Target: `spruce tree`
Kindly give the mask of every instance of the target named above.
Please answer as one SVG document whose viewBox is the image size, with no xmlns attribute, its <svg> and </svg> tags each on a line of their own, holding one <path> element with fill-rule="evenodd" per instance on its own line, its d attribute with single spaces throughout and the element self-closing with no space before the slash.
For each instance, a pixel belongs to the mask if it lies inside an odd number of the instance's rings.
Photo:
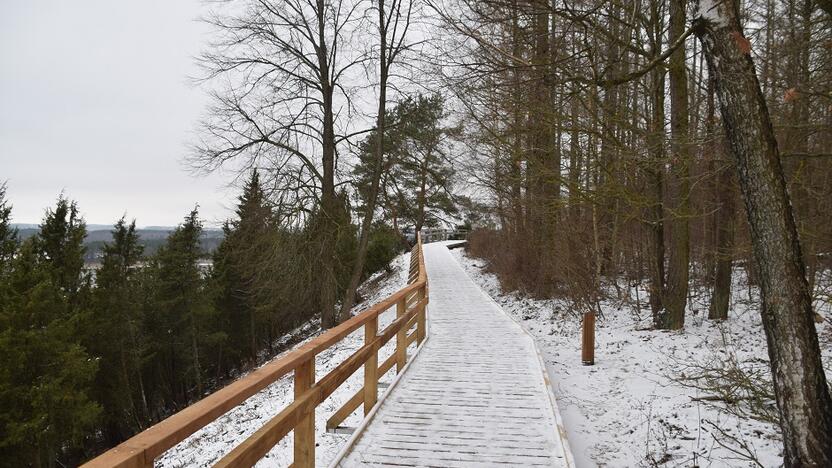
<svg viewBox="0 0 832 468">
<path fill-rule="evenodd" d="M 93 312 L 86 328 L 89 339 L 88 350 L 99 359 L 100 367 L 96 380 L 95 391 L 96 400 L 103 405 L 103 434 L 109 446 L 113 445 L 130 436 L 143 427 L 147 419 L 146 398 L 141 373 L 141 357 L 143 346 L 141 335 L 141 292 L 136 268 L 144 249 L 140 244 L 134 221 L 128 224 L 123 217 L 114 226 L 111 243 L 104 244 L 102 264 L 97 273 Z"/>
<path fill-rule="evenodd" d="M 226 359 L 232 365 L 245 357 L 252 361 L 256 360 L 264 340 L 269 340 L 268 325 L 268 315 L 274 312 L 274 303 L 263 298 L 267 285 L 261 284 L 271 279 L 258 274 L 263 245 L 273 238 L 272 234 L 275 228 L 271 209 L 261 185 L 259 175 L 255 168 L 238 199 L 238 205 L 235 210 L 236 218 L 224 224 L 224 239 L 214 256 L 213 280 L 216 292 L 215 301 L 223 327 L 230 337 Z"/>
<path fill-rule="evenodd" d="M 224 340 L 225 336 L 222 332 L 216 331 L 215 312 L 206 288 L 206 282 L 197 264 L 202 255 L 200 244 L 202 226 L 196 207 L 169 236 L 166 245 L 161 248 L 155 257 L 154 310 L 151 319 L 155 335 L 152 339 L 155 349 L 151 350 L 156 360 L 157 369 L 167 388 L 167 394 L 163 397 L 172 405 L 180 405 L 203 394 L 208 360 L 206 354 Z"/>
<path fill-rule="evenodd" d="M 36 246 L 41 257 L 51 264 L 50 272 L 54 275 L 55 282 L 69 294 L 75 294 L 79 289 L 82 281 L 81 272 L 83 267 L 85 249 L 83 242 L 86 235 L 86 226 L 84 221 L 80 216 L 76 203 L 60 196 L 54 209 L 48 209 L 36 240 Z"/>
<path fill-rule="evenodd" d="M 2 275 L 7 271 L 18 245 L 18 230 L 11 225 L 11 214 L 12 206 L 6 201 L 6 184 L 0 184 L 0 275 Z"/>
<path fill-rule="evenodd" d="M 6 278 L 8 295 L 2 304 L 3 327 L 0 333 L 0 421 L 0 458 L 12 466 L 52 466 L 77 460 L 82 442 L 98 418 L 100 407 L 89 397 L 91 385 L 97 369 L 97 362 L 90 358 L 78 341 L 78 319 L 83 314 L 81 298 L 87 285 L 82 276 L 84 225 L 74 205 L 61 197 L 55 209 L 48 210 L 40 232 L 22 244 L 11 263 L 11 270 Z"/>
</svg>

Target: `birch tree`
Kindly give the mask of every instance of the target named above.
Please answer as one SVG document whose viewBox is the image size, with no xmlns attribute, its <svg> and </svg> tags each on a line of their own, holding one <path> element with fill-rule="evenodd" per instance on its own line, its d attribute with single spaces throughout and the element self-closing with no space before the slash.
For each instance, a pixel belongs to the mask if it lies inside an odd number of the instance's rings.
<svg viewBox="0 0 832 468">
<path fill-rule="evenodd" d="M 739 182 L 744 198 L 762 301 L 761 313 L 766 336 L 785 449 L 784 463 L 787 467 L 810 466 L 832 466 L 832 402 L 823 368 L 813 317 L 812 303 L 794 217 L 780 161 L 780 151 L 752 61 L 750 43 L 743 33 L 738 3 L 732 1 L 693 0 L 695 33 L 701 43 L 711 71 L 729 145 L 736 164 Z"/>
</svg>

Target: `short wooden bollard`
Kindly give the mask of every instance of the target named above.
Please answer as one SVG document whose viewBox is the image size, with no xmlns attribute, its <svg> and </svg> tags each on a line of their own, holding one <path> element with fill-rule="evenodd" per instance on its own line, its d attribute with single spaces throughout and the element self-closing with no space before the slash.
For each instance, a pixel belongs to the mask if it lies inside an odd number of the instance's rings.
<svg viewBox="0 0 832 468">
<path fill-rule="evenodd" d="M 588 312 L 583 314 L 582 337 L 582 361 L 583 365 L 594 365 L 595 337 L 595 312 Z"/>
</svg>

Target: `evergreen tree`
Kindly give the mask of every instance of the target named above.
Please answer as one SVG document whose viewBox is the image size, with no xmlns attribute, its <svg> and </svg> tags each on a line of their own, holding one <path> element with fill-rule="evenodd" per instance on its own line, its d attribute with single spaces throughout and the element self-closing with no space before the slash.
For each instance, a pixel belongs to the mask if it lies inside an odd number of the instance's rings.
<svg viewBox="0 0 832 468">
<path fill-rule="evenodd" d="M 0 458 L 12 466 L 53 466 L 62 460 L 76 460 L 83 440 L 98 418 L 100 407 L 89 398 L 90 386 L 96 373 L 97 363 L 89 357 L 76 338 L 78 320 L 82 313 L 83 297 L 88 282 L 82 279 L 84 223 L 78 216 L 76 206 L 61 197 L 55 209 L 48 211 L 39 234 L 24 242 L 12 261 L 10 274 L 6 277 L 8 294 L 2 305 L 3 327 L 0 333 L 0 420 Z"/>
<path fill-rule="evenodd" d="M 457 211 L 452 195 L 454 174 L 446 141 L 459 130 L 443 123 L 445 115 L 443 98 L 439 95 L 425 96 L 420 94 L 414 98 L 409 98 L 398 103 L 390 112 L 389 120 L 395 123 L 385 135 L 385 153 L 389 155 L 381 183 L 380 204 L 397 229 L 402 222 L 413 225 L 418 231 L 424 226 L 435 226 Z M 359 162 L 355 169 L 359 194 L 365 199 L 368 193 L 372 166 L 375 135 L 371 133 L 360 147 Z"/>
<path fill-rule="evenodd" d="M 206 288 L 206 282 L 197 264 L 202 255 L 199 242 L 202 231 L 202 226 L 196 207 L 171 234 L 168 238 L 167 244 L 160 249 L 153 262 L 152 273 L 155 277 L 149 285 L 154 290 L 152 308 L 148 320 L 151 346 L 149 352 L 153 360 L 154 373 L 161 387 L 159 396 L 161 408 L 173 408 L 203 394 L 205 387 L 207 353 L 224 340 L 225 334 L 215 331 L 215 312 Z"/>
<path fill-rule="evenodd" d="M 11 213 L 12 207 L 7 202 L 5 197 L 6 191 L 6 187 L 4 183 L 0 187 L 0 330 L 5 329 L 6 316 L 4 312 L 6 303 L 8 299 L 9 290 L 7 277 L 11 270 L 11 263 L 18 246 L 17 229 L 11 227 Z"/>
<path fill-rule="evenodd" d="M 0 275 L 3 275 L 8 269 L 14 254 L 18 246 L 17 229 L 11 226 L 11 212 L 12 208 L 6 199 L 6 184 L 0 184 Z"/>
<path fill-rule="evenodd" d="M 274 312 L 274 304 L 269 301 L 262 301 L 263 280 L 274 280 L 257 274 L 263 245 L 273 238 L 272 233 L 275 229 L 272 213 L 261 185 L 259 175 L 255 168 L 238 199 L 238 205 L 235 210 L 236 218 L 224 224 L 224 239 L 214 255 L 213 281 L 215 286 L 215 301 L 223 328 L 229 336 L 229 344 L 224 361 L 237 364 L 244 357 L 252 361 L 256 360 L 264 340 L 269 340 L 268 316 Z"/>
<path fill-rule="evenodd" d="M 54 209 L 48 209 L 43 222 L 40 227 L 40 233 L 36 236 L 35 245 L 39 256 L 50 264 L 49 271 L 56 285 L 64 290 L 69 296 L 73 296 L 79 292 L 83 281 L 82 273 L 85 249 L 83 241 L 86 236 L 86 224 L 80 216 L 76 203 L 68 200 L 61 195 Z"/>
<path fill-rule="evenodd" d="M 104 245 L 102 264 L 97 273 L 93 312 L 87 327 L 89 339 L 87 346 L 91 353 L 99 359 L 100 368 L 96 378 L 95 391 L 96 400 L 103 405 L 103 433 L 108 445 L 114 445 L 133 434 L 143 427 L 147 419 L 146 397 L 141 374 L 141 355 L 143 346 L 141 336 L 141 293 L 136 266 L 142 255 L 143 248 L 140 244 L 134 221 L 128 224 L 122 217 L 114 226 L 112 233 L 113 241 Z"/>
</svg>

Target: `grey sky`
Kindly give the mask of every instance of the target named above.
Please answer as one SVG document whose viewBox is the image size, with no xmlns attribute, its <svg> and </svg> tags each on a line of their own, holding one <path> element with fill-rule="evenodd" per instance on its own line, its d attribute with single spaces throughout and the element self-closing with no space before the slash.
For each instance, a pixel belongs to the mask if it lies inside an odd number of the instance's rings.
<svg viewBox="0 0 832 468">
<path fill-rule="evenodd" d="M 206 101 L 203 91 L 188 84 L 186 77 L 196 72 L 192 57 L 200 52 L 205 42 L 208 27 L 196 21 L 205 6 L 198 0 L 90 1 L 1 0 L 0 5 L 0 182 L 8 180 L 8 195 L 14 207 L 14 222 L 37 223 L 62 190 L 69 198 L 77 200 L 88 222 L 110 224 L 125 213 L 142 225 L 177 224 L 196 202 L 200 203 L 202 216 L 210 222 L 227 217 L 234 192 L 225 186 L 228 176 L 193 177 L 182 164 L 188 140 Z"/>
</svg>

